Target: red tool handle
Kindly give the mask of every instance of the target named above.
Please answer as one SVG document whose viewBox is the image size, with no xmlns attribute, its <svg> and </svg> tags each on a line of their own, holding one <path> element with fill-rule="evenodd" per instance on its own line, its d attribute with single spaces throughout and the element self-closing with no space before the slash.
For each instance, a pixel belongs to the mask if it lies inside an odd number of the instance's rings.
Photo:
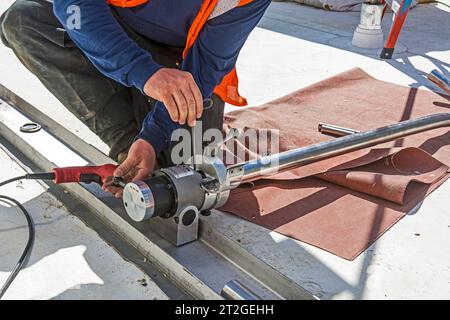
<svg viewBox="0 0 450 320">
<path fill-rule="evenodd" d="M 59 184 L 62 183 L 69 183 L 86 182 L 90 182 L 83 179 L 81 179 L 83 174 L 84 176 L 91 175 L 96 175 L 103 184 L 106 178 L 112 176 L 117 167 L 116 165 L 111 164 L 107 164 L 102 166 L 95 166 L 73 167 L 57 168 L 53 169 L 55 177 L 55 183 Z M 97 180 L 93 182 L 98 182 Z"/>
</svg>

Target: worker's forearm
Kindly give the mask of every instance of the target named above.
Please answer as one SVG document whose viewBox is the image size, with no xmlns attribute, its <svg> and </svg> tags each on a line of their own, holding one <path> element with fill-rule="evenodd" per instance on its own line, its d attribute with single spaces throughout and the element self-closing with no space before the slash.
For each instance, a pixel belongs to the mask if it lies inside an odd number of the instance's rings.
<svg viewBox="0 0 450 320">
<path fill-rule="evenodd" d="M 138 136 L 138 138 L 145 140 L 151 144 L 157 154 L 162 151 L 170 149 L 171 143 L 171 138 L 172 132 L 178 128 L 180 128 L 179 124 L 171 120 L 168 112 L 163 103 L 157 102 L 154 108 L 148 115 L 144 121 L 142 130 Z"/>
<path fill-rule="evenodd" d="M 112 14 L 105 0 L 54 0 L 53 4 L 55 15 L 62 24 L 73 41 L 100 72 L 126 86 L 134 86 L 142 91 L 145 83 L 161 66 L 153 60 L 151 54 L 145 50 L 141 48 L 131 39 L 128 36 Z M 71 26 L 70 22 L 74 13 L 69 7 L 74 5 L 78 7 L 80 15 L 80 28 Z"/>
</svg>

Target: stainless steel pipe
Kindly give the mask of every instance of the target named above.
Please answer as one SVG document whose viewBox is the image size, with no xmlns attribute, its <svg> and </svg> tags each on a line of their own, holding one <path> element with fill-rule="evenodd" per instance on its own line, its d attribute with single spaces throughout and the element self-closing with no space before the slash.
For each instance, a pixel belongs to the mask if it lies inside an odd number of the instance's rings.
<svg viewBox="0 0 450 320">
<path fill-rule="evenodd" d="M 442 127 L 446 127 L 450 126 L 450 113 L 441 113 L 423 117 L 416 119 L 404 121 L 366 132 L 349 135 L 332 140 L 303 147 L 296 149 L 264 157 L 260 159 L 238 164 L 228 167 L 228 175 L 231 185 L 235 187 L 242 183 L 254 181 L 264 176 L 268 176 L 307 164 L 376 145 L 403 137 L 430 130 Z"/>
<path fill-rule="evenodd" d="M 319 123 L 318 127 L 318 131 L 323 134 L 331 135 L 340 137 L 353 134 L 360 133 L 360 131 L 348 128 L 337 126 L 332 124 L 320 123 Z"/>
</svg>

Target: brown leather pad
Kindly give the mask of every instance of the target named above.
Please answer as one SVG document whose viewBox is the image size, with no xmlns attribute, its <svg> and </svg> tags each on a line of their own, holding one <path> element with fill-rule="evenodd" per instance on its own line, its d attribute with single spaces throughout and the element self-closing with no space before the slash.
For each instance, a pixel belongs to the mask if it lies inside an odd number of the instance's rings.
<svg viewBox="0 0 450 320">
<path fill-rule="evenodd" d="M 450 159 L 450 129 L 442 128 L 418 134 L 391 142 L 318 162 L 242 186 L 232 192 L 230 199 L 221 210 L 233 213 L 243 218 L 272 230 L 323 249 L 348 260 L 353 260 L 371 244 L 448 178 Z M 280 138 L 280 151 L 288 150 L 334 138 L 320 134 L 317 129 L 318 123 L 323 122 L 365 131 L 401 121 L 435 113 L 450 112 L 450 98 L 436 93 L 396 85 L 374 79 L 360 69 L 353 69 L 259 107 L 245 109 L 226 114 L 226 128 L 237 128 L 245 130 L 255 127 L 259 130 L 278 129 Z"/>
</svg>

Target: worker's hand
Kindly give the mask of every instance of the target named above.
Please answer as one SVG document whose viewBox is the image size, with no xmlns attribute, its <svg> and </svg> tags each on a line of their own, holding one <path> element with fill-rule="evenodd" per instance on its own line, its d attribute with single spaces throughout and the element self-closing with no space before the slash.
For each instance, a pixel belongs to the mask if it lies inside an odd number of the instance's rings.
<svg viewBox="0 0 450 320">
<path fill-rule="evenodd" d="M 150 173 L 154 171 L 156 160 L 156 154 L 152 145 L 148 142 L 142 139 L 139 139 L 134 142 L 129 151 L 128 156 L 124 162 L 114 171 L 114 176 L 123 178 L 125 182 L 128 182 L 146 179 Z M 123 194 L 123 189 L 112 185 L 112 177 L 106 180 L 103 189 L 114 194 L 116 198 L 122 198 Z"/>
<path fill-rule="evenodd" d="M 162 68 L 155 73 L 147 81 L 144 87 L 145 94 L 163 103 L 167 109 L 173 121 L 183 125 L 187 122 L 190 127 L 194 126 L 197 119 L 201 117 L 203 110 L 203 102 L 202 95 L 191 73 L 169 68 Z"/>
</svg>

